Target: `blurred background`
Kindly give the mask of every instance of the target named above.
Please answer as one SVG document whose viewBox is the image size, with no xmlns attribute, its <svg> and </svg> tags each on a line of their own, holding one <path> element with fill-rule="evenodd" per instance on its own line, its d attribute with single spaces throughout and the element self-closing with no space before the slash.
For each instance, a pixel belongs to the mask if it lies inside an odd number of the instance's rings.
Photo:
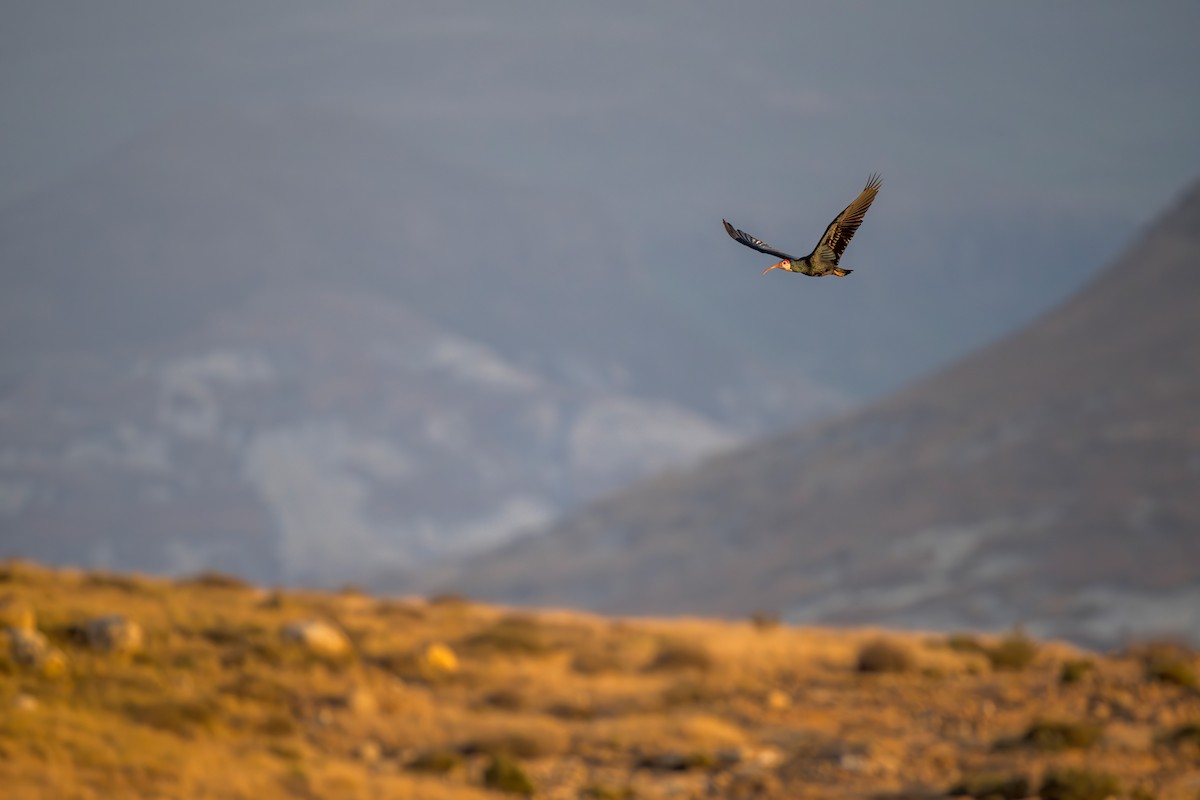
<svg viewBox="0 0 1200 800">
<path fill-rule="evenodd" d="M 1193 3 L 911 4 L 520 3 L 212 2 L 188 5 L 120 1 L 4 4 L 0 22 L 0 554 L 90 567 L 180 574 L 215 568 L 268 584 L 368 585 L 391 592 L 447 587 L 500 600 L 576 605 L 626 613 L 780 613 L 790 619 L 1006 627 L 1106 643 L 1146 630 L 1197 636 L 1200 618 L 1200 395 L 1197 384 L 1200 133 L 1200 10 Z M 773 260 L 736 245 L 722 231 L 722 217 L 782 249 L 803 254 L 876 170 L 884 187 L 844 259 L 852 278 L 821 281 L 761 270 Z"/>
</svg>

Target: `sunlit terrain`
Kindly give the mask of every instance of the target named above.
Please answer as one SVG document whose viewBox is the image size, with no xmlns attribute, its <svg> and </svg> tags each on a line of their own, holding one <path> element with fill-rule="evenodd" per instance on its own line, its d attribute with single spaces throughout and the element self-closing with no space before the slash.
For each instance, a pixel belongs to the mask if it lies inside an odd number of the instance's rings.
<svg viewBox="0 0 1200 800">
<path fill-rule="evenodd" d="M 761 798 L 930 797 L 951 793 L 981 797 L 1079 797 L 1194 798 L 1200 787 L 1200 704 L 1194 651 L 1159 643 L 1103 655 L 1013 634 L 999 637 L 787 627 L 765 614 L 747 620 L 620 619 L 551 611 L 526 612 L 476 604 L 462 597 L 383 599 L 349 589 L 334 593 L 268 591 L 216 573 L 173 582 L 135 575 L 48 570 L 22 561 L 0 566 L 0 609 L 10 642 L 0 659 L 0 778 L 7 798 L 196 797 L 476 798 L 530 795 L 549 798 L 757 797 Z"/>
</svg>

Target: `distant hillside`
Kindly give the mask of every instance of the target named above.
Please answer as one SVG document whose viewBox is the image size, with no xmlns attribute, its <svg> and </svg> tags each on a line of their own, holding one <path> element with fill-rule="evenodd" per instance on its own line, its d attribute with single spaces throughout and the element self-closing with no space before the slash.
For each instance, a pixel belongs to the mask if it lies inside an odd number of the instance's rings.
<svg viewBox="0 0 1200 800">
<path fill-rule="evenodd" d="M 1036 632 L 1102 643 L 1157 630 L 1200 637 L 1200 191 L 1198 184 L 1082 292 L 1022 331 L 858 413 L 718 456 L 698 468 L 650 481 L 590 506 L 543 535 L 490 553 L 432 581 L 483 597 L 535 604 L 563 604 L 616 612 L 744 613 L 756 608 L 783 611 L 792 619 L 950 627 L 1000 627 L 1023 622 Z M 1017 242 L 1009 257 L 1025 265 L 1042 257 Z"/>
<path fill-rule="evenodd" d="M 640 275 L 604 210 L 583 195 L 509 185 L 438 161 L 391 127 L 345 115 L 304 109 L 233 109 L 181 116 L 0 216 L 0 555 L 22 555 L 59 563 L 175 572 L 217 567 L 265 582 L 345 583 L 382 564 L 407 565 L 496 543 L 547 521 L 571 506 L 669 466 L 688 463 L 799 414 L 827 412 L 844 398 L 793 369 L 759 359 L 639 288 Z M 716 367 L 709 373 L 688 368 L 700 360 Z"/>
</svg>

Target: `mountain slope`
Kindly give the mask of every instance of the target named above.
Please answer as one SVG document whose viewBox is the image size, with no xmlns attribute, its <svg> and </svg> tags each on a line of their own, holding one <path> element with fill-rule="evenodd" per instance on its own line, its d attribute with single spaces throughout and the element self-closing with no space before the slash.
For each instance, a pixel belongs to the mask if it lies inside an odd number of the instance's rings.
<svg viewBox="0 0 1200 800">
<path fill-rule="evenodd" d="M 716 452 L 786 415 L 831 408 L 838 394 L 729 346 L 644 292 L 607 215 L 584 195 L 514 186 L 439 162 L 388 127 L 349 115 L 303 109 L 231 109 L 179 117 L 0 218 L 0 553 L 63 563 L 170 571 L 220 568 L 265 582 L 345 582 L 381 564 L 407 565 L 505 540 L 585 500 L 658 470 Z M 753 399 L 793 394 L 808 398 L 798 410 Z M 701 358 L 722 366 L 712 374 L 688 369 Z"/>
<path fill-rule="evenodd" d="M 434 579 L 484 597 L 543 604 L 570 604 L 616 612 L 744 612 L 757 608 L 784 610 L 791 618 L 946 626 L 1003 626 L 1022 621 L 1040 632 L 1108 642 L 1135 630 L 1195 631 L 1200 622 L 1200 259 L 1200 186 L 1195 186 L 1155 226 L 1077 296 L 1018 333 L 856 414 L 719 456 L 694 470 L 653 480 L 584 509 L 546 534 L 477 559 L 467 568 Z M 1037 259 L 1037 252 L 1014 251 L 1013 259 Z"/>
</svg>

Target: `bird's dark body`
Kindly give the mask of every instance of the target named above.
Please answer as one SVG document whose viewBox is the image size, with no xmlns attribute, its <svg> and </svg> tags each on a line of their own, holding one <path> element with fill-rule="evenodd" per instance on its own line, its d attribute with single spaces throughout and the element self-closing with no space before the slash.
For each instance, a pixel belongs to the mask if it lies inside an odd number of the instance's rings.
<svg viewBox="0 0 1200 800">
<path fill-rule="evenodd" d="M 794 263 L 793 261 L 790 271 L 813 277 L 822 277 L 839 271 L 843 276 L 848 274 L 854 270 L 839 270 L 836 257 L 832 260 L 814 258 L 815 254 L 811 254 Z"/>
<path fill-rule="evenodd" d="M 723 220 L 726 231 L 734 240 L 754 250 L 778 257 L 783 260 L 767 268 L 764 273 L 777 268 L 814 277 L 833 275 L 843 278 L 854 270 L 840 268 L 840 259 L 871 205 L 881 185 L 879 175 L 872 175 L 859 196 L 830 223 L 813 251 L 805 257 L 791 256 L 740 230 Z"/>
</svg>

